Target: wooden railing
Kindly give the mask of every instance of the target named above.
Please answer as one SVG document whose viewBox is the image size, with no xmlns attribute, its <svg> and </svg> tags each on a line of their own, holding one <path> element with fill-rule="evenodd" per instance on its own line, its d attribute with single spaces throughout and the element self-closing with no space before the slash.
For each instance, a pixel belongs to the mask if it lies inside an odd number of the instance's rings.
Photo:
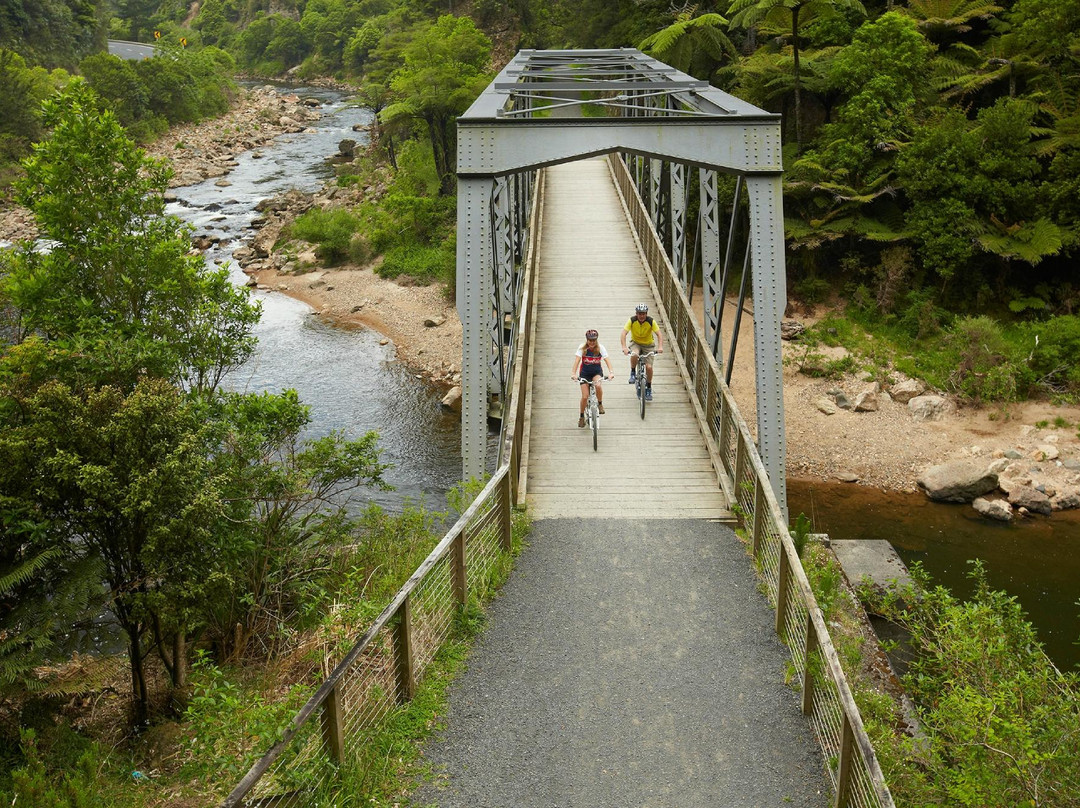
<svg viewBox="0 0 1080 808">
<path fill-rule="evenodd" d="M 752 553 L 776 613 L 775 628 L 787 647 L 801 686 L 803 712 L 809 717 L 816 732 L 834 788 L 834 805 L 838 808 L 893 808 L 894 804 L 821 613 L 806 576 L 754 442 L 707 343 L 624 162 L 618 155 L 610 155 L 608 161 L 645 263 L 649 280 L 670 336 L 669 346 L 673 349 L 711 453 L 720 460 L 729 483 L 732 508 L 748 532 Z"/>
<path fill-rule="evenodd" d="M 493 569 L 510 553 L 512 509 L 516 493 L 524 419 L 524 388 L 530 360 L 532 315 L 543 192 L 543 172 L 535 182 L 528 248 L 523 265 L 523 295 L 509 388 L 511 392 L 501 454 L 504 459 L 486 486 L 297 714 L 284 734 L 252 767 L 221 804 L 221 808 L 260 806 L 282 808 L 319 804 L 321 795 L 335 792 L 341 771 L 358 758 L 357 752 L 379 724 L 394 708 L 412 699 L 418 681 L 450 633 L 456 615 L 472 594 L 484 600 Z"/>
</svg>

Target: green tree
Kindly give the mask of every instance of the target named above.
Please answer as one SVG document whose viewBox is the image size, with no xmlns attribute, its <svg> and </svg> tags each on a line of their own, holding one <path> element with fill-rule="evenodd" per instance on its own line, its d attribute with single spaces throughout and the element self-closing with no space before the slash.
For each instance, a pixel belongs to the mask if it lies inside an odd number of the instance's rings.
<svg viewBox="0 0 1080 808">
<path fill-rule="evenodd" d="M 811 18 L 835 13 L 840 9 L 853 9 L 865 15 L 865 10 L 860 0 L 732 0 L 728 10 L 731 27 L 749 28 L 765 20 L 790 32 L 793 54 L 793 66 L 796 136 L 796 143 L 802 145 L 802 119 L 800 57 L 800 26 Z"/>
<path fill-rule="evenodd" d="M 104 111 L 89 87 L 75 80 L 64 93 L 45 104 L 45 122 L 52 134 L 26 163 L 26 176 L 17 187 L 19 201 L 34 213 L 41 236 L 55 243 L 49 252 L 34 251 L 32 244 L 0 257 L 4 295 L 19 313 L 19 337 L 39 333 L 65 345 L 71 372 L 130 390 L 137 378 L 147 374 L 169 379 L 190 390 L 212 391 L 226 372 L 244 362 L 256 344 L 249 331 L 259 315 L 258 306 L 250 301 L 246 291 L 231 285 L 224 269 L 211 269 L 190 248 L 190 228 L 174 217 L 163 215 L 169 169 L 135 147 L 111 112 Z"/>
<path fill-rule="evenodd" d="M 205 448 L 207 423 L 169 382 L 145 378 L 129 394 L 109 385 L 80 393 L 60 381 L 49 381 L 25 395 L 18 384 L 0 390 L 8 416 L 0 433 L 0 493 L 5 518 L 14 513 L 34 514 L 34 530 L 4 530 L 4 543 L 9 549 L 18 543 L 21 560 L 53 557 L 67 569 L 99 565 L 107 588 L 107 605 L 127 636 L 136 726 L 147 723 L 150 696 L 145 671 L 146 639 L 158 617 L 149 598 L 154 595 L 174 603 L 179 592 L 186 598 L 202 595 L 222 557 L 212 528 L 223 508 L 210 474 L 211 466 Z M 40 594 L 41 580 L 34 583 Z"/>
<path fill-rule="evenodd" d="M 987 20 L 1004 10 L 1001 6 L 982 0 L 909 0 L 906 8 L 901 10 L 918 20 L 919 27 L 929 39 L 939 45 L 943 45 L 970 31 L 974 20 Z"/>
<path fill-rule="evenodd" d="M 719 14 L 709 13 L 694 17 L 690 11 L 678 13 L 673 24 L 643 40 L 637 47 L 642 51 L 685 73 L 704 80 L 710 79 L 716 68 L 726 57 L 733 60 L 738 56 L 735 48 L 721 28 L 729 22 Z"/>
<path fill-rule="evenodd" d="M 385 108 L 381 114 L 383 122 L 389 125 L 403 119 L 421 123 L 431 143 L 442 196 L 454 193 L 454 171 L 456 148 L 454 125 L 457 116 L 463 113 L 489 82 L 491 77 L 488 67 L 492 43 L 469 18 L 443 15 L 436 23 L 422 26 L 404 50 L 405 64 L 394 75 L 390 85 L 399 100 Z"/>
</svg>

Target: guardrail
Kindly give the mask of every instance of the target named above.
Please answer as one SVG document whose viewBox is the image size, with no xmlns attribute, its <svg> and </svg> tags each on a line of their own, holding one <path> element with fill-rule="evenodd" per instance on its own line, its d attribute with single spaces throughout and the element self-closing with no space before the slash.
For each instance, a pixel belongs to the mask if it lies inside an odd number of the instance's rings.
<svg viewBox="0 0 1080 808">
<path fill-rule="evenodd" d="M 510 386 L 512 393 L 501 455 L 504 459 L 486 486 L 377 618 L 295 716 L 284 734 L 253 766 L 219 806 L 226 808 L 241 806 L 287 808 L 317 804 L 320 794 L 335 791 L 339 775 L 382 718 L 414 696 L 416 685 L 449 634 L 456 615 L 474 592 L 483 599 L 492 570 L 510 552 L 512 508 L 517 486 L 524 407 L 524 387 L 530 360 L 532 316 L 543 177 L 542 171 L 535 185 L 528 249 L 524 263 L 523 298 Z"/>
<path fill-rule="evenodd" d="M 753 440 L 708 345 L 623 160 L 616 154 L 607 159 L 641 252 L 653 291 L 671 336 L 670 342 L 713 457 L 718 458 L 730 483 L 729 497 L 738 505 L 733 507 L 750 536 L 752 554 L 776 612 L 775 629 L 787 647 L 802 689 L 801 706 L 815 730 L 833 784 L 835 808 L 894 808 L 894 804 L 814 595 L 805 574 Z"/>
</svg>

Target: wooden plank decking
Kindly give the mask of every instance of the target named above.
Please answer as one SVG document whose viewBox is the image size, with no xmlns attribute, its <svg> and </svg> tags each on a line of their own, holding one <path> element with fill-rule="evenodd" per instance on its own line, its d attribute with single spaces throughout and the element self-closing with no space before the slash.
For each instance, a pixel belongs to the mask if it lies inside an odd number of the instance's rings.
<svg viewBox="0 0 1080 808">
<path fill-rule="evenodd" d="M 599 158 L 547 168 L 535 331 L 526 500 L 534 519 L 570 516 L 601 518 L 732 518 L 667 340 L 669 335 L 660 320 L 666 350 L 656 358 L 653 399 L 641 421 L 633 388 L 628 384 L 629 362 L 618 347 L 622 328 L 638 302 L 648 302 L 651 314 L 658 314 L 641 258 L 604 158 Z M 593 452 L 590 430 L 577 428 L 579 389 L 570 379 L 575 353 L 587 328 L 596 328 L 615 368 L 616 378 L 603 384 L 606 413 L 600 420 L 599 449 Z"/>
</svg>

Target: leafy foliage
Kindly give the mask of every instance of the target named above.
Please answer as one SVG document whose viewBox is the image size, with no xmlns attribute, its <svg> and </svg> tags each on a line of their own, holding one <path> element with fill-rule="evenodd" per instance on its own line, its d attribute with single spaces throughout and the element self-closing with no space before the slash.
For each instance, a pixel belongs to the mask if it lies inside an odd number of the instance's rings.
<svg viewBox="0 0 1080 808">
<path fill-rule="evenodd" d="M 984 568 L 976 562 L 971 571 L 974 595 L 964 603 L 942 587 L 926 588 L 924 575 L 920 592 L 905 595 L 906 608 L 894 601 L 888 609 L 891 617 L 910 632 L 915 657 L 903 681 L 917 706 L 923 735 L 898 744 L 880 743 L 886 776 L 899 804 L 970 806 L 1075 805 L 1080 789 L 1080 683 L 1074 674 L 1060 674 L 1045 656 L 1032 627 L 1014 599 L 990 588 Z"/>
</svg>

